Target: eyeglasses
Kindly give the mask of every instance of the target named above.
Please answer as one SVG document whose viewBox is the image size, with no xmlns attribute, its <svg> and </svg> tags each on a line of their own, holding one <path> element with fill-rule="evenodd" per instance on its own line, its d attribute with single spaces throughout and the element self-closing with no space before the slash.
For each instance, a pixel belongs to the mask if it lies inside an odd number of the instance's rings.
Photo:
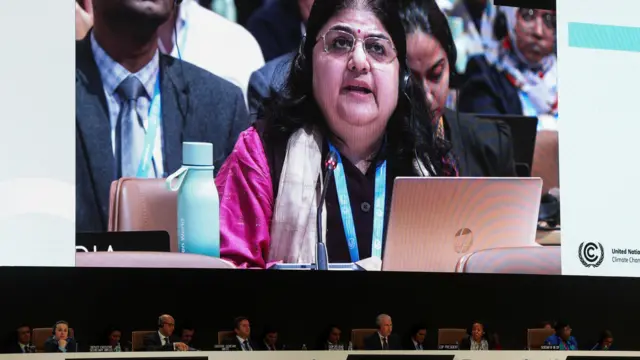
<svg viewBox="0 0 640 360">
<path fill-rule="evenodd" d="M 537 17 L 541 17 L 544 25 L 548 28 L 552 30 L 556 30 L 556 15 L 552 13 L 545 12 L 541 13 L 540 11 L 533 9 L 525 8 L 521 8 L 518 12 L 519 14 L 525 22 L 531 22 L 535 21 Z"/>
<path fill-rule="evenodd" d="M 344 56 L 354 51 L 357 42 L 361 40 L 366 54 L 377 63 L 386 64 L 391 63 L 397 56 L 396 48 L 393 45 L 390 40 L 376 37 L 369 37 L 362 39 L 356 38 L 353 34 L 340 30 L 329 30 L 326 34 L 321 37 L 324 47 L 324 52 L 337 56 Z"/>
</svg>

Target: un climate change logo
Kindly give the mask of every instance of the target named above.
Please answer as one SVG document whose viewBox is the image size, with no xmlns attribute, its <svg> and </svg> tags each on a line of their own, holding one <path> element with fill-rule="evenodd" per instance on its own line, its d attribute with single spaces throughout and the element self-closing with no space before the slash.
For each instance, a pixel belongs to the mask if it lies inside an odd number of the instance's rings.
<svg viewBox="0 0 640 360">
<path fill-rule="evenodd" d="M 580 244 L 578 251 L 579 258 L 582 264 L 587 268 L 592 267 L 596 268 L 600 266 L 604 260 L 605 255 L 603 246 L 599 243 L 587 242 L 589 243 L 584 242 Z"/>
</svg>

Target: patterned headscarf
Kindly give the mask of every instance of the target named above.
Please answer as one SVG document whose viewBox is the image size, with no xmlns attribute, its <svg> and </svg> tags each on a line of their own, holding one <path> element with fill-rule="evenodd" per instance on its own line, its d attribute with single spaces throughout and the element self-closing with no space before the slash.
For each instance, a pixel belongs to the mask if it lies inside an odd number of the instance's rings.
<svg viewBox="0 0 640 360">
<path fill-rule="evenodd" d="M 486 57 L 487 61 L 503 73 L 507 78 L 520 92 L 524 114 L 528 116 L 549 115 L 556 116 L 558 107 L 557 76 L 557 62 L 556 55 L 552 53 L 546 57 L 539 63 L 532 63 L 526 60 L 517 47 L 515 33 L 518 8 L 510 7 L 501 7 L 502 12 L 506 15 L 508 27 L 508 35 L 497 49 L 487 52 Z"/>
</svg>

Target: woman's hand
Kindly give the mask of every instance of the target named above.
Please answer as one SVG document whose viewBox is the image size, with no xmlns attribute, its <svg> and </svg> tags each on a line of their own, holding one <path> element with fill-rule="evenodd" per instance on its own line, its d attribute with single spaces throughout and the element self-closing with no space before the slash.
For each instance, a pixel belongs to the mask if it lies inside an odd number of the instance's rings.
<svg viewBox="0 0 640 360">
<path fill-rule="evenodd" d="M 58 340 L 58 346 L 61 348 L 65 348 L 67 344 L 67 340 L 63 339 L 59 339 L 61 340 Z"/>
<path fill-rule="evenodd" d="M 93 9 L 92 0 L 82 0 L 84 5 L 82 6 L 76 2 L 75 17 L 75 22 L 76 40 L 81 40 L 87 35 L 89 31 L 93 26 Z"/>
</svg>

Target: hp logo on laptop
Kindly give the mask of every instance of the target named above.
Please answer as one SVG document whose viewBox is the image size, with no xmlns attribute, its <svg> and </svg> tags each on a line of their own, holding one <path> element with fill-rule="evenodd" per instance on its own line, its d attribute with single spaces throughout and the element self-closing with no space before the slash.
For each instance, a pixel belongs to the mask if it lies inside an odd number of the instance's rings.
<svg viewBox="0 0 640 360">
<path fill-rule="evenodd" d="M 473 244 L 473 233 L 470 229 L 466 228 L 462 228 L 456 232 L 454 239 L 454 250 L 458 253 L 467 253 Z"/>
</svg>

